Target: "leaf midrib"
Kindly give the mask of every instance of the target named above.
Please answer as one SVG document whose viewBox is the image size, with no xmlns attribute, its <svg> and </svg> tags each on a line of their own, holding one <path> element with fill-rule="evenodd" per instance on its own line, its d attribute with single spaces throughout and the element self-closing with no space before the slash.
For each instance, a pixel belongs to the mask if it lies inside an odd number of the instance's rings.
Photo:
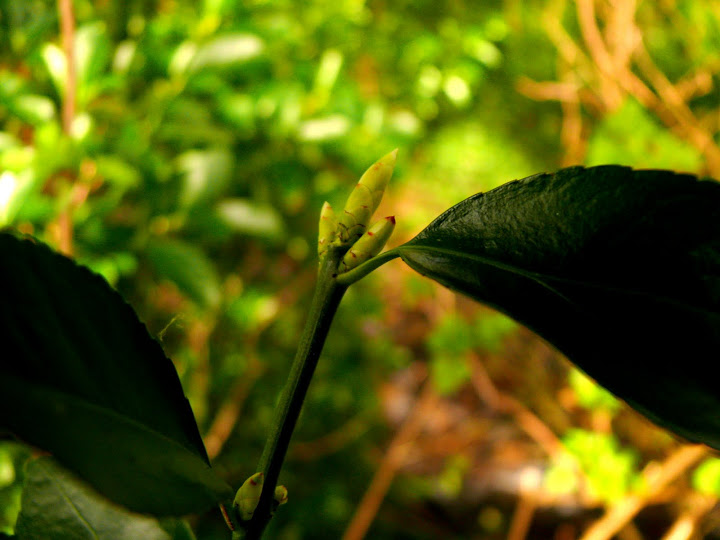
<svg viewBox="0 0 720 540">
<path fill-rule="evenodd" d="M 86 528 L 95 539 L 99 539 L 99 536 L 94 526 L 86 519 L 84 514 L 73 501 L 72 497 L 65 489 L 63 483 L 58 480 L 56 476 L 51 474 L 43 462 L 38 465 L 41 466 L 45 476 L 56 488 L 63 500 L 65 500 L 68 505 L 77 516 L 80 521 L 84 524 Z"/>
<path fill-rule="evenodd" d="M 452 249 L 420 244 L 415 244 L 411 242 L 395 248 L 402 258 L 403 251 L 419 251 L 434 252 L 461 258 L 465 258 L 497 268 L 532 280 L 557 295 L 570 304 L 577 307 L 577 304 L 543 280 L 548 279 L 563 283 L 601 290 L 617 292 L 624 295 L 650 298 L 658 301 L 672 305 L 680 309 L 702 313 L 708 316 L 720 319 L 719 313 L 665 296 L 647 292 L 609 286 L 598 282 L 574 280 L 549 274 L 530 271 L 489 258 Z"/>
</svg>

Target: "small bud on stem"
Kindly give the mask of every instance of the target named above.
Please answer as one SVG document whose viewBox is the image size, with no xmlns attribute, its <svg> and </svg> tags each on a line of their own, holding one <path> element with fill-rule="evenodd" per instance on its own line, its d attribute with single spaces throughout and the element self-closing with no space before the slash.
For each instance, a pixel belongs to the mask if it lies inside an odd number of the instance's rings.
<svg viewBox="0 0 720 540">
<path fill-rule="evenodd" d="M 326 251 L 330 243 L 334 241 L 337 235 L 338 222 L 332 207 L 327 201 L 323 205 L 320 215 L 318 242 L 318 254 L 321 258 Z"/>
<path fill-rule="evenodd" d="M 274 499 L 278 506 L 287 503 L 288 499 L 288 492 L 287 488 L 283 485 L 278 485 L 275 489 L 274 495 Z"/>
<path fill-rule="evenodd" d="M 238 490 L 234 500 L 234 505 L 238 511 L 242 520 L 247 521 L 251 519 L 258 504 L 261 495 L 264 482 L 264 475 L 261 471 L 248 478 Z"/>
<path fill-rule="evenodd" d="M 396 223 L 394 216 L 389 216 L 377 222 L 358 240 L 353 245 L 344 256 L 340 266 L 341 273 L 346 272 L 356 267 L 360 264 L 377 255 L 383 248 L 392 234 Z"/>
<path fill-rule="evenodd" d="M 338 217 L 338 235 L 342 244 L 351 244 L 363 235 L 372 217 L 380 202 L 394 170 L 398 150 L 395 149 L 373 164 L 362 176 L 348 199 L 342 214 Z"/>
</svg>

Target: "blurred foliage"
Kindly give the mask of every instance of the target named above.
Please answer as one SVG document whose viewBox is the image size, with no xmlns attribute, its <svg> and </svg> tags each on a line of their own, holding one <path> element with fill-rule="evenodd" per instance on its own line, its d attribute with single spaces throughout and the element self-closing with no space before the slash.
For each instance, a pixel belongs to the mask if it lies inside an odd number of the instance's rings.
<svg viewBox="0 0 720 540">
<path fill-rule="evenodd" d="M 36 235 L 99 272 L 129 300 L 175 362 L 214 461 L 235 486 L 255 470 L 276 397 L 285 379 L 313 288 L 317 215 L 324 199 L 339 207 L 363 169 L 396 146 L 400 148 L 398 168 L 379 213 L 397 215 L 399 225 L 391 244 L 407 240 L 452 203 L 510 180 L 574 163 L 614 162 L 641 167 L 665 167 L 720 177 L 719 112 L 720 11 L 714 2 L 643 0 L 622 10 L 611 0 L 452 2 L 325 0 L 232 2 L 228 0 L 74 1 L 75 35 L 60 32 L 58 4 L 52 0 L 0 1 L 0 224 Z M 491 411 L 474 379 L 479 361 L 501 396 L 513 395 L 564 441 L 598 500 L 608 504 L 633 488 L 638 468 L 671 452 L 675 443 L 573 372 L 568 383 L 566 364 L 529 333 L 502 316 L 471 305 L 405 271 L 396 261 L 353 287 L 342 304 L 317 373 L 281 480 L 290 490 L 290 499 L 273 520 L 270 538 L 338 538 L 351 519 L 396 430 L 410 410 L 426 365 L 442 399 L 427 421 L 371 529 L 372 538 L 490 537 L 504 538 L 513 521 L 513 505 L 494 500 L 491 494 L 514 488 L 493 483 L 487 469 L 516 471 L 540 458 L 548 464 L 550 481 L 575 497 L 575 513 L 556 515 L 555 523 L 585 523 L 595 504 L 581 498 L 582 482 L 553 481 L 571 477 L 514 426 L 519 418 Z M 0 442 L 0 532 L 13 530 L 27 449 L 15 443 Z M 217 511 L 192 521 L 199 539 L 228 538 Z M 715 469 L 705 464 L 695 476 L 697 488 L 717 494 Z M 65 37 L 74 44 L 74 70 L 68 70 Z M 554 533 L 535 526 L 527 538 L 550 538 Z"/>
<path fill-rule="evenodd" d="M 587 482 L 588 496 L 609 503 L 621 497 L 638 484 L 637 467 L 637 455 L 629 450 L 622 449 L 616 437 L 611 434 L 607 434 L 582 430 L 571 430 L 563 438 L 564 447 L 578 460 Z M 550 468 L 545 478 L 546 485 L 551 492 L 566 493 L 579 489 L 573 462 L 564 459 Z"/>
<path fill-rule="evenodd" d="M 713 495 L 720 495 L 720 459 L 714 458 L 709 458 L 699 465 L 692 476 L 693 487 L 697 490 L 702 493 Z"/>
</svg>

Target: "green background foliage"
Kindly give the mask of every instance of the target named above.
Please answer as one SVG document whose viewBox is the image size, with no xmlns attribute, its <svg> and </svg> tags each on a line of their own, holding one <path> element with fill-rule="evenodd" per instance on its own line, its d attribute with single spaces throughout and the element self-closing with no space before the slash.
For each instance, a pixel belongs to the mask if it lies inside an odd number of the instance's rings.
<svg viewBox="0 0 720 540">
<path fill-rule="evenodd" d="M 720 11 L 714 3 L 641 1 L 624 10 L 608 0 L 559 1 L 421 2 L 171 0 L 72 2 L 77 27 L 71 36 L 60 30 L 59 2 L 0 0 L 0 224 L 33 234 L 103 275 L 133 306 L 175 363 L 216 469 L 235 487 L 252 474 L 302 326 L 316 273 L 315 244 L 318 212 L 324 200 L 339 208 L 364 168 L 393 148 L 400 147 L 397 170 L 378 214 L 397 216 L 398 226 L 390 246 L 406 241 L 452 204 L 513 179 L 571 164 L 619 163 L 639 167 L 661 167 L 720 177 L 719 123 Z M 568 373 L 568 364 L 528 331 L 425 280 L 395 261 L 351 288 L 343 301 L 317 372 L 281 479 L 291 497 L 272 522 L 270 538 L 339 538 L 349 525 L 376 470 L 397 445 L 427 386 L 441 395 L 422 417 L 370 529 L 373 538 L 505 538 L 517 522 L 515 508 L 527 491 L 528 470 L 544 475 L 534 489 L 544 497 L 526 538 L 549 538 L 563 527 L 582 532 L 604 508 L 641 483 L 641 471 L 682 450 L 679 443 Z M 648 538 L 658 538 L 694 496 L 717 497 L 717 466 L 711 462 L 674 484 L 673 504 L 663 504 L 661 515 L 640 516 L 633 527 Z M 14 530 L 29 450 L 15 442 L 0 442 L 0 533 Z M 228 538 L 218 511 L 191 518 L 199 539 Z M 63 37 L 75 43 L 75 74 L 69 78 Z M 565 442 L 566 455 L 551 453 L 555 441 Z M 548 431 L 533 431 L 531 416 Z M 614 463 L 608 475 L 597 462 Z"/>
</svg>

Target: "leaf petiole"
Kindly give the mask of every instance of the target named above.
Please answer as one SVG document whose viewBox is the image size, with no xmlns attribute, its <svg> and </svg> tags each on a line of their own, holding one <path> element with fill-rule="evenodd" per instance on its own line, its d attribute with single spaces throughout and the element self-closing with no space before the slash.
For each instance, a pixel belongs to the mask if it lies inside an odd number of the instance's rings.
<svg viewBox="0 0 720 540">
<path fill-rule="evenodd" d="M 400 252 L 398 248 L 395 248 L 382 253 L 374 257 L 354 268 L 344 273 L 338 275 L 336 278 L 337 283 L 341 285 L 348 286 L 358 281 L 366 276 L 370 273 L 391 260 L 400 257 Z"/>
</svg>

